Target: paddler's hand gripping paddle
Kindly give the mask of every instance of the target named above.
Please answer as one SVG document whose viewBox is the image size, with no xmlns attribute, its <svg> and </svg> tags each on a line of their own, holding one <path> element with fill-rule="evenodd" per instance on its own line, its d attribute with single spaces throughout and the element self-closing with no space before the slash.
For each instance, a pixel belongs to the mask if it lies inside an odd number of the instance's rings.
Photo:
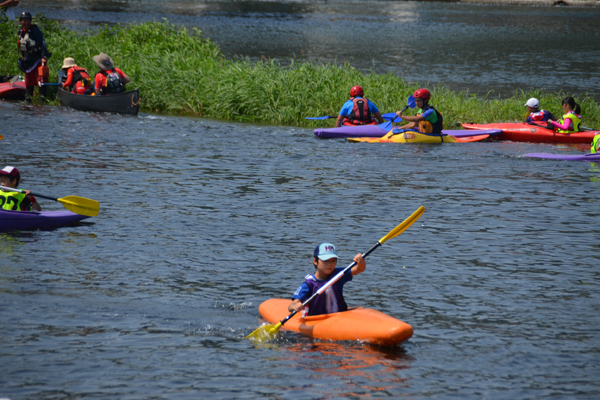
<svg viewBox="0 0 600 400">
<path fill-rule="evenodd" d="M 263 325 L 247 336 L 246 339 L 260 342 L 274 339 L 283 325 L 295 315 L 299 311 L 294 311 L 278 323 L 274 325 Z M 399 235 L 411 226 L 423 214 L 425 210 L 423 206 L 421 206 L 409 217 L 376 243 L 373 247 L 363 254 L 363 258 L 365 258 L 372 252 L 380 246 L 386 241 Z M 316 292 L 302 304 L 302 308 L 309 304 L 319 295 L 332 285 L 343 276 L 346 271 L 356 265 L 356 262 L 353 262 L 341 271 Z"/>
</svg>

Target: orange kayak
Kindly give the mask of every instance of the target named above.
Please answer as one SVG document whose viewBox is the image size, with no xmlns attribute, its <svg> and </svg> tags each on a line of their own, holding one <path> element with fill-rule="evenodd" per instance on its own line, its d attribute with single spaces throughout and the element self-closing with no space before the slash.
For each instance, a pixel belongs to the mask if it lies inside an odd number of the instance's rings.
<svg viewBox="0 0 600 400">
<path fill-rule="evenodd" d="M 304 334 L 319 339 L 339 341 L 356 340 L 376 345 L 389 346 L 395 345 L 410 338 L 413 332 L 412 327 L 406 323 L 376 310 L 359 307 L 343 312 L 301 318 L 299 313 L 286 322 L 282 328 Z M 271 299 L 262 303 L 259 307 L 260 314 L 268 323 L 276 324 L 290 314 L 287 307 L 292 301 L 288 299 Z"/>
</svg>

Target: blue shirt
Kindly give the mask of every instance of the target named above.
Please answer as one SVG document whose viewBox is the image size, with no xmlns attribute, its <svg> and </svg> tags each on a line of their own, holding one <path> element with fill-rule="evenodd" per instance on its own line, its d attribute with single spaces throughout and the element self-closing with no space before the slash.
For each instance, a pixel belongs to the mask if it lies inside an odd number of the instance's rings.
<svg viewBox="0 0 600 400">
<path fill-rule="evenodd" d="M 339 115 L 346 117 L 350 117 L 353 107 L 353 102 L 352 100 L 348 100 L 342 107 L 339 113 Z M 374 113 L 380 112 L 379 111 L 375 105 L 371 100 L 368 100 L 368 104 L 371 114 L 376 114 Z M 354 98 L 361 98 L 363 97 L 358 96 Z"/>
</svg>

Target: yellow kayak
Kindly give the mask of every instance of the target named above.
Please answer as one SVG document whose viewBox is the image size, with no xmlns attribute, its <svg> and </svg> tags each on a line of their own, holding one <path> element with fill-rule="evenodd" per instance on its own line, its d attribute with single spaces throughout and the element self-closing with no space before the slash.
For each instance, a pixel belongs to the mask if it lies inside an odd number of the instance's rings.
<svg viewBox="0 0 600 400">
<path fill-rule="evenodd" d="M 351 138 L 347 139 L 353 142 L 384 143 L 460 143 L 477 141 L 486 139 L 491 135 L 487 132 L 470 131 L 468 135 L 465 135 L 465 131 L 443 131 L 447 133 L 437 134 L 425 134 L 409 130 L 399 133 L 394 133 L 393 129 L 382 137 L 378 138 L 369 137 Z M 456 132 L 456 135 L 450 134 Z"/>
</svg>

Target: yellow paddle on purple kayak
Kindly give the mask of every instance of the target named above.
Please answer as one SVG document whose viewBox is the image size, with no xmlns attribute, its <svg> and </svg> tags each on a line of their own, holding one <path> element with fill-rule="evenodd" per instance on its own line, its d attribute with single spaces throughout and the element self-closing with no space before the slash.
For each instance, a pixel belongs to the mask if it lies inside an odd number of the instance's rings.
<svg viewBox="0 0 600 400">
<path fill-rule="evenodd" d="M 295 315 L 299 311 L 294 311 L 278 323 L 273 325 L 263 325 L 244 338 L 259 342 L 272 340 L 276 337 L 281 327 Z M 363 254 L 364 259 L 372 252 L 388 240 L 394 238 L 402 233 L 418 220 L 425 210 L 424 206 L 420 206 L 415 212 L 376 243 L 373 247 Z M 357 263 L 353 262 L 332 278 L 329 281 L 302 304 L 303 307 L 309 304 L 319 295 L 326 290 L 342 277 L 346 271 L 353 267 Z"/>
<path fill-rule="evenodd" d="M 69 211 L 82 215 L 93 217 L 98 215 L 100 206 L 98 201 L 77 196 L 68 196 L 64 198 L 57 198 L 34 193 L 30 193 L 31 195 L 42 198 L 53 200 L 61 203 Z M 19 189 L 0 186 L 0 189 L 6 191 L 10 191 L 22 193 L 26 193 L 26 191 Z"/>
</svg>

